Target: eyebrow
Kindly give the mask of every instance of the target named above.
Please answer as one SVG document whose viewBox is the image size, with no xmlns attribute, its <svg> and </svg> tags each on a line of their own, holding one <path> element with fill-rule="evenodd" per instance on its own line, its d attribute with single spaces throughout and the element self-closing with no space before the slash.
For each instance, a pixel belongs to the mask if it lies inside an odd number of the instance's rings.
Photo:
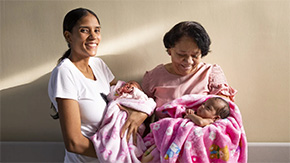
<svg viewBox="0 0 290 163">
<path fill-rule="evenodd" d="M 91 28 L 88 26 L 79 26 L 79 28 Z M 96 26 L 93 28 L 101 28 L 101 26 Z"/>
</svg>

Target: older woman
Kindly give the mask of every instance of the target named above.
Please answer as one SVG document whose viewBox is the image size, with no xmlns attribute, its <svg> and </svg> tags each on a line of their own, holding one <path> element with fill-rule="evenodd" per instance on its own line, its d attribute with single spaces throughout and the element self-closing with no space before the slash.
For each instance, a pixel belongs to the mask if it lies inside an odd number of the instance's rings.
<svg viewBox="0 0 290 163">
<path fill-rule="evenodd" d="M 233 100 L 234 97 L 237 91 L 229 86 L 221 67 L 215 64 L 209 64 L 202 62 L 202 58 L 208 54 L 211 42 L 209 36 L 204 28 L 199 23 L 191 21 L 185 21 L 177 24 L 168 32 L 164 35 L 163 41 L 168 54 L 171 58 L 171 63 L 161 64 L 156 67 L 152 70 L 146 72 L 143 78 L 142 87 L 145 93 L 150 97 L 154 98 L 158 107 L 165 103 L 173 100 L 186 94 L 202 94 L 207 95 L 211 94 L 224 96 Z M 157 118 L 161 118 L 165 117 L 165 114 L 156 111 Z"/>
</svg>

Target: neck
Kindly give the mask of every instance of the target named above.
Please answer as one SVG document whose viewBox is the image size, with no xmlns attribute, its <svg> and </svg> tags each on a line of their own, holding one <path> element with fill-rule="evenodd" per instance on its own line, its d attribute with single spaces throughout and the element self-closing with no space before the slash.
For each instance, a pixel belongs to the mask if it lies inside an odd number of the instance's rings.
<svg viewBox="0 0 290 163">
<path fill-rule="evenodd" d="M 90 57 L 82 58 L 75 57 L 72 55 L 71 55 L 68 57 L 73 64 L 82 72 L 88 72 L 90 71 L 89 62 Z"/>
</svg>

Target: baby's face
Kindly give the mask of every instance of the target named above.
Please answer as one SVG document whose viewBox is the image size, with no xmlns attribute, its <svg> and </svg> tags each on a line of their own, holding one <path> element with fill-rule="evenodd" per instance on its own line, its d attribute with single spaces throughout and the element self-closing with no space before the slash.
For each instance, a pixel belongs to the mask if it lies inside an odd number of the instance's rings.
<svg viewBox="0 0 290 163">
<path fill-rule="evenodd" d="M 128 82 L 118 89 L 118 93 L 120 94 L 125 93 L 129 93 L 129 94 L 133 92 L 134 88 L 142 89 L 141 88 L 140 86 L 137 82 L 131 81 L 129 82 Z"/>
<path fill-rule="evenodd" d="M 127 83 L 123 86 L 122 87 L 121 92 L 124 93 L 131 93 L 133 91 L 134 87 L 135 86 L 130 83 Z"/>
<path fill-rule="evenodd" d="M 209 99 L 200 106 L 197 110 L 196 114 L 201 117 L 206 118 L 213 118 L 213 120 L 216 116 L 217 110 L 222 107 L 223 107 L 221 103 L 220 104 L 219 100 L 216 100 L 212 98 Z"/>
</svg>

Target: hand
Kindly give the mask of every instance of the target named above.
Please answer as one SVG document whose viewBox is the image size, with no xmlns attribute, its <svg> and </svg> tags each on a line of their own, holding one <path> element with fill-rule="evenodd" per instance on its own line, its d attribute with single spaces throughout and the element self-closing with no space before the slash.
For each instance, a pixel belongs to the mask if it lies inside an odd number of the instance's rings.
<svg viewBox="0 0 290 163">
<path fill-rule="evenodd" d="M 186 111 L 186 115 L 194 114 L 195 112 L 195 111 L 191 109 L 187 109 Z"/>
<path fill-rule="evenodd" d="M 146 163 L 152 161 L 154 157 L 153 157 L 151 153 L 156 147 L 156 145 L 152 145 L 150 148 L 145 151 L 142 157 L 141 162 L 142 163 Z"/>
<path fill-rule="evenodd" d="M 128 142 L 130 137 L 132 134 L 133 136 L 133 142 L 135 146 L 137 143 L 137 136 L 138 128 L 145 120 L 148 116 L 147 114 L 142 112 L 131 109 L 121 105 L 117 105 L 123 110 L 126 110 L 128 114 L 128 117 L 124 125 L 122 126 L 120 135 L 122 139 L 124 135 L 126 130 L 128 129 L 126 138 Z"/>
</svg>

